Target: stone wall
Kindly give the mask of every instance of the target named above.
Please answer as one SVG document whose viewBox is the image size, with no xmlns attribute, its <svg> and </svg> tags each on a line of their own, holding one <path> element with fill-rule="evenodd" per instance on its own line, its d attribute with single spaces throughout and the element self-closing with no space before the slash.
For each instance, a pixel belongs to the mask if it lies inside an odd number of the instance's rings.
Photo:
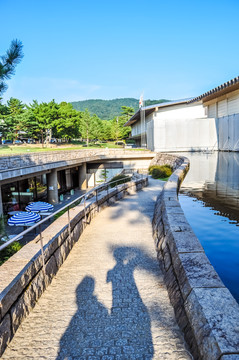
<svg viewBox="0 0 239 360">
<path fill-rule="evenodd" d="M 44 274 L 42 263 L 42 258 L 40 250 L 39 236 L 33 241 L 27 244 L 0 267 L 0 288 L 1 292 L 0 299 L 0 357 L 14 335 L 22 321 L 27 316 L 49 284 L 68 255 L 75 242 L 80 241 L 80 236 L 93 217 L 101 210 L 128 194 L 132 194 L 141 189 L 148 184 L 148 178 L 144 177 L 118 186 L 117 188 L 113 188 L 98 194 L 97 199 L 94 197 L 86 201 L 85 211 L 83 205 L 76 206 L 70 210 L 70 232 L 68 225 L 68 216 L 67 212 L 55 221 L 42 233 L 43 239 L 45 267 L 45 272 Z"/>
<path fill-rule="evenodd" d="M 180 185 L 189 169 L 189 160 L 183 157 L 176 159 L 167 154 L 159 154 L 152 162 L 160 165 L 166 162 L 176 168 L 157 200 L 153 221 L 153 231 L 158 257 L 163 267 L 166 282 L 171 302 L 174 307 L 177 320 L 180 327 L 183 331 L 187 342 L 195 359 L 212 360 L 239 360 L 239 306 L 229 291 L 224 285 L 209 261 L 199 241 L 193 232 L 182 211 L 177 196 Z"/>
<path fill-rule="evenodd" d="M 18 155 L 14 154 L 9 156 L 0 156 L 0 171 L 23 168 L 28 167 L 40 165 L 45 165 L 51 163 L 66 161 L 77 160 L 88 161 L 92 158 L 96 157 L 96 159 L 112 158 L 116 158 L 120 156 L 126 156 L 126 158 L 132 157 L 149 156 L 150 152 L 142 151 L 140 152 L 132 150 L 122 149 L 95 149 L 91 150 L 85 149 L 79 149 L 81 150 L 59 151 L 53 151 L 34 153 L 29 153 Z"/>
</svg>

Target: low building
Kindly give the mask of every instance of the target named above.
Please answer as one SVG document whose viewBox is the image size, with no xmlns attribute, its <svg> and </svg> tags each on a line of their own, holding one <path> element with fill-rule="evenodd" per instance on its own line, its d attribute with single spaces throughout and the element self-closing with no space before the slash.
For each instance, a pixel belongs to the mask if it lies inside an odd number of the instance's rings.
<svg viewBox="0 0 239 360">
<path fill-rule="evenodd" d="M 158 104 L 140 108 L 124 126 L 132 126 L 132 131 L 131 136 L 136 141 L 137 145 L 142 146 L 154 151 L 170 152 L 181 151 L 197 151 L 222 150 L 239 151 L 239 77 L 238 77 L 198 97 L 194 98 Z"/>
<path fill-rule="evenodd" d="M 193 99 L 192 99 L 190 103 L 196 103 L 202 100 L 203 107 L 206 109 L 207 117 L 214 120 L 216 125 L 216 130 L 218 145 L 218 150 L 227 151 L 239 151 L 239 76 L 235 78 Z"/>
</svg>

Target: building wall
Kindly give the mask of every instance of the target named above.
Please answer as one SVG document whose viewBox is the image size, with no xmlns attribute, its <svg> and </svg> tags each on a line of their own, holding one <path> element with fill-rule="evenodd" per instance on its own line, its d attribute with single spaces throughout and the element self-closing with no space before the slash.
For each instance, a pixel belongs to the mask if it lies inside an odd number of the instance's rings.
<svg viewBox="0 0 239 360">
<path fill-rule="evenodd" d="M 154 120 L 154 151 L 197 151 L 217 149 L 217 140 L 216 123 L 214 119 L 202 118 L 197 119 L 171 119 L 159 121 Z"/>
<path fill-rule="evenodd" d="M 183 104 L 179 105 L 160 108 L 156 111 L 147 117 L 147 146 L 150 150 L 157 151 L 185 151 L 208 150 L 217 148 L 216 123 L 214 119 L 208 119 L 206 116 L 206 110 L 201 103 L 199 104 L 187 105 Z"/>
<path fill-rule="evenodd" d="M 205 103 L 204 106 L 207 107 L 208 117 L 212 119 L 216 122 L 217 126 L 218 144 L 218 149 L 226 151 L 239 151 L 239 89 L 230 93 L 220 97 L 218 97 L 210 101 Z"/>
</svg>

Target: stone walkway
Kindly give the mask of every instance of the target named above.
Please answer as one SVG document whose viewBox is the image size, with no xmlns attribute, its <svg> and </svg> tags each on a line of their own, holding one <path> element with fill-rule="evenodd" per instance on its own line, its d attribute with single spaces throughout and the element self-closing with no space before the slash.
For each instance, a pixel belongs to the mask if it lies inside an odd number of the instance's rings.
<svg viewBox="0 0 239 360">
<path fill-rule="evenodd" d="M 103 211 L 93 219 L 91 225 L 87 228 L 50 285 L 38 302 L 33 310 L 21 325 L 12 341 L 2 357 L 3 360 L 31 359 L 64 360 L 111 360 L 192 359 L 186 349 L 182 335 L 176 323 L 173 309 L 170 304 L 166 288 L 163 282 L 163 276 L 158 264 L 152 236 L 151 221 L 156 197 L 162 187 L 159 181 L 150 180 L 150 186 L 132 196 L 128 197 Z"/>
</svg>

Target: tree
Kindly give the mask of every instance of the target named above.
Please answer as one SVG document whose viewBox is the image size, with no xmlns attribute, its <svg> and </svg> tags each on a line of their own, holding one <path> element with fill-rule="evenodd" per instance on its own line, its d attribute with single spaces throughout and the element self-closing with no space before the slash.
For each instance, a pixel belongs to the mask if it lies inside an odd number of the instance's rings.
<svg viewBox="0 0 239 360">
<path fill-rule="evenodd" d="M 14 74 L 16 65 L 20 62 L 23 57 L 23 53 L 22 49 L 23 47 L 22 42 L 16 39 L 12 41 L 9 49 L 7 50 L 6 54 L 0 57 L 0 94 L 2 94 L 7 88 L 5 81 L 11 78 L 12 75 Z"/>
<path fill-rule="evenodd" d="M 14 98 L 10 98 L 10 99 L 7 103 L 7 114 L 4 115 L 1 124 L 1 130 L 3 137 L 7 137 L 11 139 L 13 139 L 17 138 L 19 131 L 24 131 L 24 127 L 21 120 L 25 120 L 21 116 L 24 112 L 25 105 L 18 99 Z"/>
<path fill-rule="evenodd" d="M 72 104 L 64 102 L 60 103 L 58 112 L 59 116 L 57 120 L 56 118 L 52 123 L 57 133 L 57 136 L 63 138 L 69 139 L 78 137 L 80 132 L 79 132 L 81 117 L 82 117 L 81 112 L 74 110 Z"/>
<path fill-rule="evenodd" d="M 82 114 L 80 129 L 81 134 L 84 139 L 86 139 L 87 147 L 89 144 L 89 140 L 94 138 L 94 117 L 91 117 L 89 112 L 87 108 Z"/>
</svg>

